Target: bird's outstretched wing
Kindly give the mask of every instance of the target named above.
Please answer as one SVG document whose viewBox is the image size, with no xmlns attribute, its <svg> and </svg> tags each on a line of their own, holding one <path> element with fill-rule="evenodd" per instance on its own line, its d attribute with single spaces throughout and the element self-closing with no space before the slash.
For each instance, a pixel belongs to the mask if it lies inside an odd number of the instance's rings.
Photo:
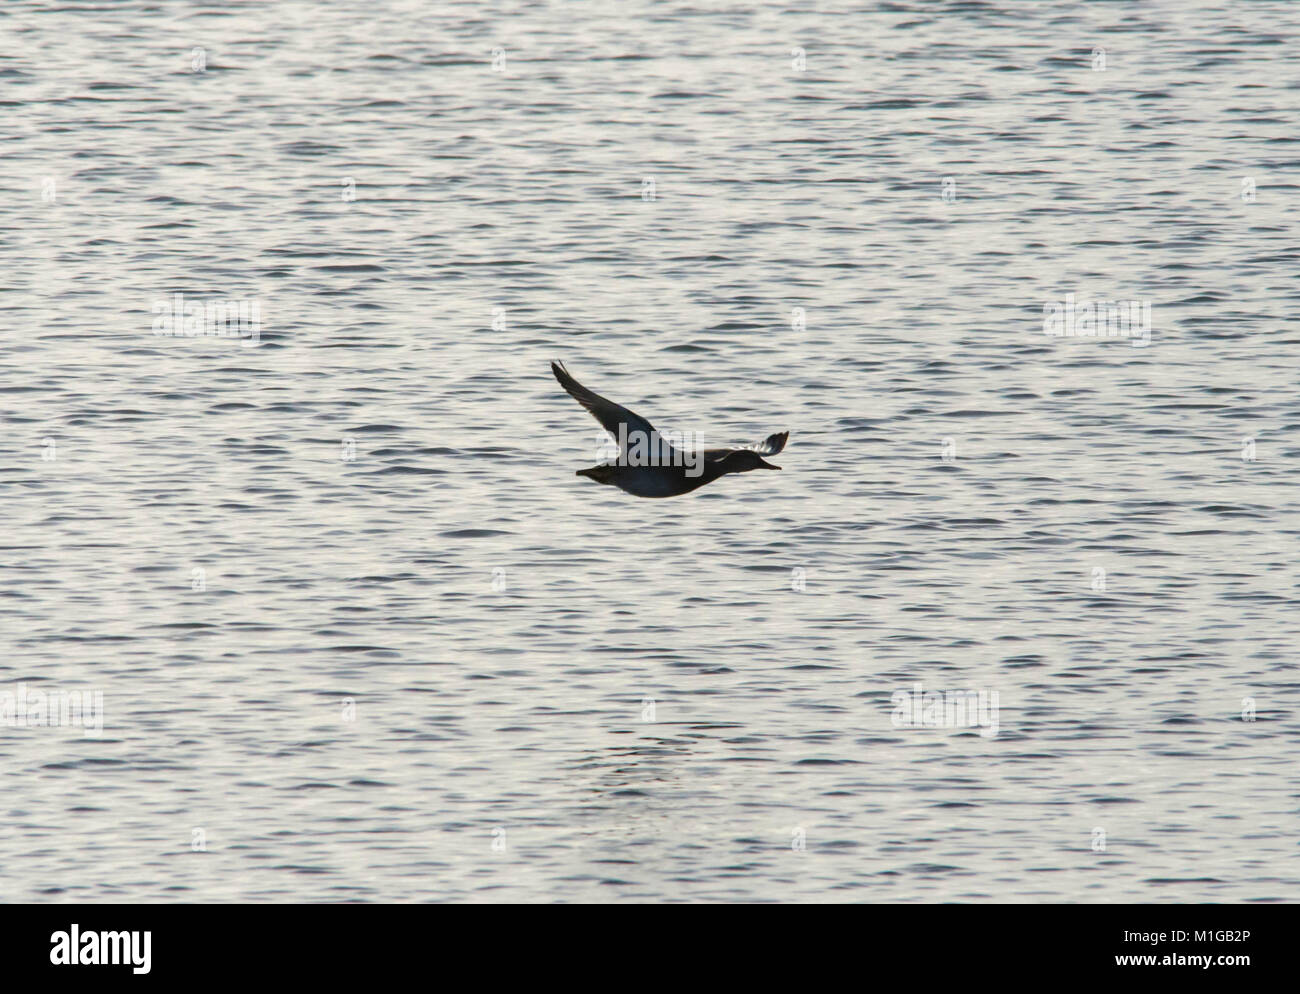
<svg viewBox="0 0 1300 994">
<path fill-rule="evenodd" d="M 763 456 L 775 455 L 781 452 L 786 445 L 789 435 L 788 431 L 773 434 L 769 436 L 762 442 L 750 447 L 756 452 Z"/>
<path fill-rule="evenodd" d="M 634 436 L 639 433 L 645 436 L 642 445 L 655 446 L 660 444 L 658 434 L 649 421 L 633 412 L 602 397 L 582 385 L 569 374 L 562 363 L 552 361 L 551 368 L 558 382 L 572 396 L 619 442 L 620 446 L 635 445 Z M 624 427 L 620 438 L 620 425 Z"/>
</svg>

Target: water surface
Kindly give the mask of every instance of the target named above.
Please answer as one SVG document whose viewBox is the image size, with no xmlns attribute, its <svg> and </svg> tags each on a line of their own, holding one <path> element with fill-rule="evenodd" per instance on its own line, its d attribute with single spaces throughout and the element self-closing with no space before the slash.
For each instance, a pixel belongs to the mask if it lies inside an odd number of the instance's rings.
<svg viewBox="0 0 1300 994">
<path fill-rule="evenodd" d="M 1293 4 L 795 3 L 758 11 L 718 4 L 389 2 L 73 5 L 12 2 L 0 10 L 0 188 L 3 192 L 0 484 L 7 520 L 0 564 L 0 689 L 99 689 L 104 731 L 0 726 L 0 898 L 10 901 L 1285 901 L 1300 898 L 1297 852 L 1297 348 L 1297 6 Z M 778 472 L 729 477 L 680 500 L 637 500 L 573 475 L 598 460 L 599 428 L 550 378 L 553 357 L 595 390 L 715 447 L 793 431 Z M 1151 303 L 1150 344 L 1046 337 L 1043 307 L 1068 295 Z M 154 301 L 258 301 L 261 343 L 153 335 Z M 897 727 L 891 697 L 920 683 L 928 690 L 998 693 L 999 731 Z"/>
</svg>

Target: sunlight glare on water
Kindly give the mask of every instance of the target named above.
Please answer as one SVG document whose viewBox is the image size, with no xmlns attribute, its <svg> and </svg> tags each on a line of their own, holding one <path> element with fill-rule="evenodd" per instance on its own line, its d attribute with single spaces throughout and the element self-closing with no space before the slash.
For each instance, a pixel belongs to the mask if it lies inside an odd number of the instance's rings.
<svg viewBox="0 0 1300 994">
<path fill-rule="evenodd" d="M 13 2 L 0 11 L 0 189 L 4 189 L 0 481 L 8 522 L 0 565 L 0 692 L 101 691 L 103 732 L 0 722 L 5 901 L 1295 901 L 1300 894 L 1295 827 L 1297 772 L 1297 442 L 1297 5 L 896 3 L 741 10 L 709 4 L 385 3 L 78 6 Z M 554 358 L 592 389 L 710 447 L 747 445 L 789 428 L 781 472 L 728 476 L 686 497 L 643 501 L 574 475 L 599 461 L 604 433 L 550 376 Z M 1067 299 L 1149 304 L 1149 340 L 1045 335 L 1045 314 Z M 179 300 L 258 305 L 259 339 L 154 334 Z M 900 719 L 914 687 L 997 696 L 997 731 Z"/>
</svg>

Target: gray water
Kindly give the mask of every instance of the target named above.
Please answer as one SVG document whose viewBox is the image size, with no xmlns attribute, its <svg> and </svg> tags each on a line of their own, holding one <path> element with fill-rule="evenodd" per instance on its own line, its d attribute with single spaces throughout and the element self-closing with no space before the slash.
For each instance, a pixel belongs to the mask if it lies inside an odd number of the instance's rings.
<svg viewBox="0 0 1300 994">
<path fill-rule="evenodd" d="M 1289 3 L 795 3 L 754 12 L 717 3 L 356 3 L 5 4 L 0 10 L 0 186 L 3 196 L 0 487 L 7 520 L 0 563 L 0 693 L 102 692 L 102 732 L 17 720 L 0 725 L 0 899 L 11 901 L 1293 901 L 1300 897 L 1297 641 L 1297 177 L 1300 5 Z M 708 446 L 744 445 L 789 428 L 781 472 L 731 476 L 681 499 L 639 500 L 573 475 L 599 460 L 599 427 L 550 377 L 549 360 L 664 428 L 699 432 Z M 1043 310 L 1068 295 L 1150 304 L 1150 341 L 1046 336 Z M 173 296 L 258 303 L 261 339 L 155 336 L 153 305 Z M 996 727 L 905 727 L 891 702 L 920 682 L 925 691 L 997 693 Z"/>
</svg>

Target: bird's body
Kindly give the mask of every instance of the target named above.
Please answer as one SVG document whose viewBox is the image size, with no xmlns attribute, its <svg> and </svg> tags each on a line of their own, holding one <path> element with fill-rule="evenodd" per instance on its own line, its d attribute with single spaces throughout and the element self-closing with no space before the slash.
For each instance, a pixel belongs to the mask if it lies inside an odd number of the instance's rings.
<svg viewBox="0 0 1300 994">
<path fill-rule="evenodd" d="M 771 435 L 762 443 L 750 448 L 716 449 L 689 452 L 673 447 L 644 418 L 603 398 L 579 384 L 560 363 L 552 362 L 552 370 L 560 385 L 585 407 L 619 443 L 620 455 L 617 461 L 577 471 L 577 475 L 589 478 L 598 483 L 615 486 L 634 496 L 652 498 L 679 496 L 693 491 L 727 474 L 759 469 L 781 469 L 763 460 L 762 455 L 775 455 L 783 449 L 788 438 L 788 431 Z"/>
</svg>

